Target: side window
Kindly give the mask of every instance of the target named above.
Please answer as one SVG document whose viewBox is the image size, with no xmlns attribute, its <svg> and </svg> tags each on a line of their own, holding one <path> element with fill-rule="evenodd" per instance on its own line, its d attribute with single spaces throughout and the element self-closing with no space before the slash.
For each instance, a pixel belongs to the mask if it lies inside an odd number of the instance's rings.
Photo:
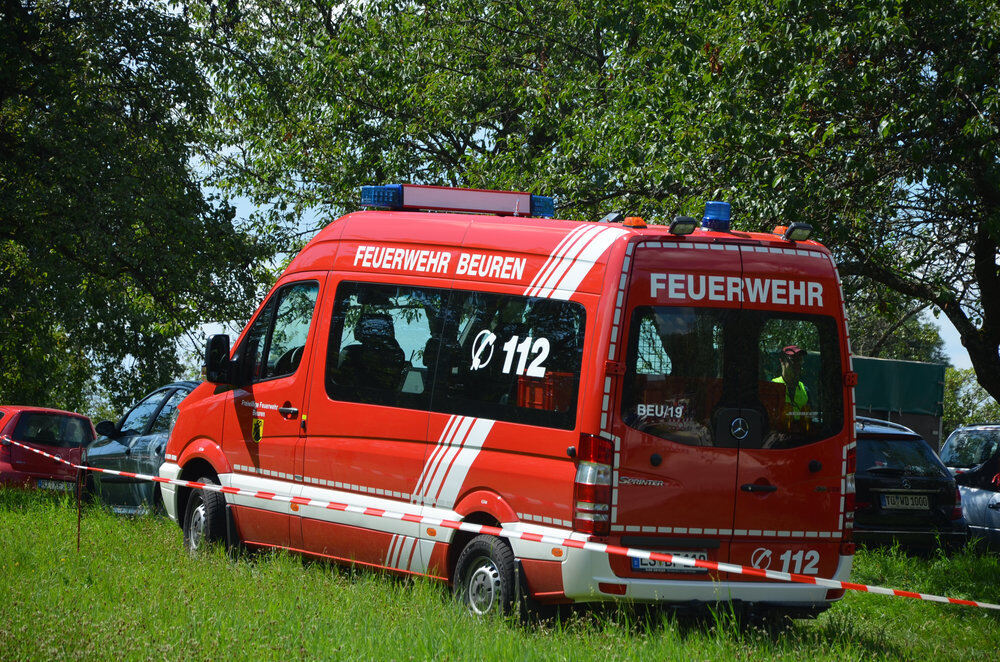
<svg viewBox="0 0 1000 662">
<path fill-rule="evenodd" d="M 447 290 L 386 285 L 344 282 L 338 287 L 331 327 L 326 369 L 326 390 L 331 399 L 423 409 L 428 407 L 434 361 L 439 351 L 437 339 L 443 322 L 444 305 L 447 299 Z"/>
<path fill-rule="evenodd" d="M 436 411 L 566 429 L 574 427 L 585 327 L 585 312 L 583 306 L 572 302 L 507 295 L 454 291 L 443 328 L 432 408 Z"/>
<path fill-rule="evenodd" d="M 288 286 L 281 291 L 281 297 L 276 309 L 275 320 L 263 366 L 264 370 L 262 377 L 266 379 L 293 374 L 296 370 L 302 358 L 313 311 L 318 293 L 318 284 L 313 282 Z"/>
<path fill-rule="evenodd" d="M 134 406 L 132 410 L 125 416 L 120 425 L 120 430 L 129 434 L 140 434 L 144 433 L 147 426 L 159 408 L 160 404 L 167 395 L 167 391 L 160 391 L 152 394 Z"/>
<path fill-rule="evenodd" d="M 189 391 L 181 389 L 173 391 L 173 392 L 164 404 L 150 430 L 148 434 L 167 433 L 171 430 L 178 415 L 177 405 L 188 395 Z"/>
<path fill-rule="evenodd" d="M 251 360 L 253 368 L 251 372 L 253 381 L 259 380 L 262 375 L 264 352 L 266 348 L 266 338 L 272 323 L 277 297 L 276 295 L 267 302 L 253 323 L 238 351 L 235 358 L 239 360 Z M 253 358 L 243 359 L 244 355 Z"/>
<path fill-rule="evenodd" d="M 74 417 L 65 417 L 65 424 L 62 435 L 62 441 L 65 446 L 72 447 L 81 446 L 89 444 L 93 439 L 91 431 L 91 427 L 85 420 Z"/>
<path fill-rule="evenodd" d="M 241 344 L 236 356 L 239 360 L 245 355 L 252 356 L 252 378 L 254 382 L 293 374 L 301 361 L 318 292 L 318 283 L 310 281 L 284 286 L 275 293 L 260 312 Z"/>
</svg>

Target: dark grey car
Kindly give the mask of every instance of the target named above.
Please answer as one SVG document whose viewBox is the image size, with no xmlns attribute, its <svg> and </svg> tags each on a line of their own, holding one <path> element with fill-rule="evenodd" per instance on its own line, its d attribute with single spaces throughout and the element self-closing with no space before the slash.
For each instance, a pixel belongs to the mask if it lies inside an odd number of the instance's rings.
<svg viewBox="0 0 1000 662">
<path fill-rule="evenodd" d="M 962 494 L 962 505 L 972 536 L 985 539 L 992 546 L 1000 549 L 1000 423 L 965 426 L 957 429 L 948 437 L 941 451 L 941 458 L 953 474 Z"/>
<path fill-rule="evenodd" d="M 906 548 L 929 549 L 941 545 L 951 549 L 965 544 L 968 533 L 956 484 L 949 471 L 927 443 L 912 430 L 896 423 L 858 416 L 856 425 L 857 455 L 854 537 L 857 542 L 874 545 L 898 543 Z"/>
<path fill-rule="evenodd" d="M 182 380 L 159 388 L 136 403 L 117 424 L 104 420 L 95 427 L 100 437 L 87 448 L 84 462 L 90 466 L 157 476 L 165 455 L 165 449 L 169 434 L 177 415 L 177 406 L 200 382 Z M 160 501 L 159 485 L 152 482 L 93 472 L 88 483 L 98 498 L 115 512 L 133 514 L 148 512 L 159 507 Z"/>
</svg>

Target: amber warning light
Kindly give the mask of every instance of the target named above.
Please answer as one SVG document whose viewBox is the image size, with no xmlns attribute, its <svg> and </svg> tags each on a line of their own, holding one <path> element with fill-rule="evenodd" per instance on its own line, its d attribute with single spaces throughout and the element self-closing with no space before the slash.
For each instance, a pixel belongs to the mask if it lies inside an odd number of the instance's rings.
<svg viewBox="0 0 1000 662">
<path fill-rule="evenodd" d="M 380 186 L 363 186 L 361 192 L 361 205 L 396 210 L 426 210 L 485 213 L 504 215 L 547 217 L 554 217 L 554 198 L 521 192 L 500 191 L 404 184 Z"/>
</svg>

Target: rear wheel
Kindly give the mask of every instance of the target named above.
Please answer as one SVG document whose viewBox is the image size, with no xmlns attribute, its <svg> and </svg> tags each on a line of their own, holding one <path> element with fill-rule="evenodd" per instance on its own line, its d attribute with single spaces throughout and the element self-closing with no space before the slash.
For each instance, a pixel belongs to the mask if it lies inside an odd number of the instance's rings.
<svg viewBox="0 0 1000 662">
<path fill-rule="evenodd" d="M 486 535 L 480 535 L 470 541 L 461 553 L 457 561 L 454 578 L 454 591 L 456 598 L 462 601 L 472 613 L 479 615 L 492 614 L 504 614 L 510 611 L 515 595 L 514 555 L 508 543 L 498 537 Z"/>
<path fill-rule="evenodd" d="M 188 498 L 184 520 L 183 533 L 184 545 L 192 553 L 200 552 L 208 546 L 221 541 L 225 540 L 225 500 L 221 493 L 194 488 Z M 215 484 L 213 480 L 207 477 L 201 477 L 197 482 L 209 484 Z"/>
</svg>

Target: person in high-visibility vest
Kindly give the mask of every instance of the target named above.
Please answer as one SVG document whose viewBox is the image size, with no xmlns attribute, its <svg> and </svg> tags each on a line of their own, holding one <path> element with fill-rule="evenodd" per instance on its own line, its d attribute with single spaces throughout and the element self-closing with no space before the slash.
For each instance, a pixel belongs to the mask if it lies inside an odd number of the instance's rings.
<svg viewBox="0 0 1000 662">
<path fill-rule="evenodd" d="M 773 382 L 785 385 L 785 399 L 786 411 L 802 412 L 808 410 L 809 402 L 809 396 L 807 388 L 800 380 L 802 364 L 806 351 L 795 345 L 790 345 L 783 348 L 779 357 L 781 364 L 781 376 L 774 378 Z"/>
</svg>

